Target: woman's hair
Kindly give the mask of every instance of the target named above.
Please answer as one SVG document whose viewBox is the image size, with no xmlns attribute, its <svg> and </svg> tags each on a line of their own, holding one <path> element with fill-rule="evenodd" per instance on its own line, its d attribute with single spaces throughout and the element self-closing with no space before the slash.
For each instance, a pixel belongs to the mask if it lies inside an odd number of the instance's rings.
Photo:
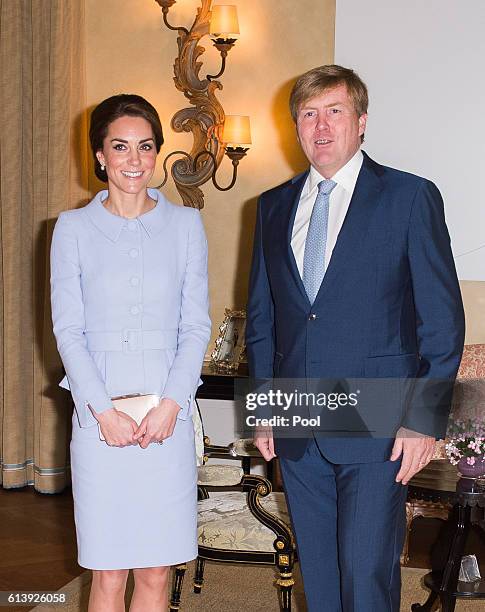
<svg viewBox="0 0 485 612">
<path fill-rule="evenodd" d="M 159 152 L 163 142 L 163 135 L 162 128 L 159 116 L 155 108 L 146 100 L 142 97 L 134 94 L 119 94 L 108 98 L 101 102 L 93 111 L 91 115 L 89 135 L 91 147 L 95 163 L 95 174 L 102 182 L 107 182 L 107 175 L 106 170 L 101 170 L 101 166 L 96 156 L 97 152 L 103 149 L 103 143 L 108 131 L 108 127 L 112 122 L 121 117 L 126 116 L 140 117 L 148 121 L 152 129 L 157 153 Z"/>
<path fill-rule="evenodd" d="M 292 90 L 290 97 L 290 109 L 293 119 L 296 123 L 299 110 L 302 105 L 309 100 L 321 94 L 325 91 L 341 85 L 345 85 L 356 112 L 359 117 L 367 112 L 368 104 L 368 94 L 366 85 L 353 70 L 337 65 L 325 65 L 311 70 L 302 75 L 296 82 Z"/>
</svg>

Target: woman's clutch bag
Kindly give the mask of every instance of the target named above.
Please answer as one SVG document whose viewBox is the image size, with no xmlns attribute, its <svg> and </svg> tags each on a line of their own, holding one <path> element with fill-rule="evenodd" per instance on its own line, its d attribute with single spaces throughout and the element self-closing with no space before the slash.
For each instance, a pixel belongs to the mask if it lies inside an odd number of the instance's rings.
<svg viewBox="0 0 485 612">
<path fill-rule="evenodd" d="M 160 401 L 160 396 L 153 394 L 134 394 L 132 395 L 126 395 L 112 398 L 113 407 L 118 411 L 123 412 L 133 418 L 138 425 L 140 425 L 143 419 L 152 408 L 158 405 Z M 100 439 L 104 441 L 105 439 L 102 433 L 100 426 L 98 422 L 99 433 Z"/>
</svg>

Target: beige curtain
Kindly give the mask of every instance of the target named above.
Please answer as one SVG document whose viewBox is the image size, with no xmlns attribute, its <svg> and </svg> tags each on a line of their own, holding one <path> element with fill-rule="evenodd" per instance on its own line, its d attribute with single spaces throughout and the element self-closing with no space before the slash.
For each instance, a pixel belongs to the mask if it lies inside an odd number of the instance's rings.
<svg viewBox="0 0 485 612">
<path fill-rule="evenodd" d="M 68 444 L 71 409 L 69 395 L 57 387 L 62 369 L 52 333 L 49 300 L 49 249 L 53 225 L 60 211 L 77 206 L 87 198 L 87 152 L 84 92 L 84 0 L 0 0 L 0 347 L 0 479 L 5 489 L 33 484 L 37 490 L 51 493 L 61 490 L 69 480 Z"/>
</svg>

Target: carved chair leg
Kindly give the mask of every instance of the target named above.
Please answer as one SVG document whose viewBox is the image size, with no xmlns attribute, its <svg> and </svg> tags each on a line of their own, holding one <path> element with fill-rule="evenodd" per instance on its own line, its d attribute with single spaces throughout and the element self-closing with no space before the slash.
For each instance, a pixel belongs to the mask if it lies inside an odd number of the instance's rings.
<svg viewBox="0 0 485 612">
<path fill-rule="evenodd" d="M 454 612 L 455 610 L 456 602 L 456 598 L 454 597 L 450 594 L 441 593 L 440 595 L 441 611 L 444 612 Z"/>
<path fill-rule="evenodd" d="M 439 597 L 438 593 L 432 591 L 424 604 L 414 603 L 411 607 L 412 612 L 433 612 L 436 608 L 439 603 Z"/>
<path fill-rule="evenodd" d="M 245 474 L 250 474 L 251 468 L 251 458 L 249 457 L 243 457 L 241 461 L 243 472 Z"/>
<path fill-rule="evenodd" d="M 410 536 L 412 524 L 414 517 L 414 513 L 412 505 L 410 502 L 406 502 L 406 527 L 405 538 L 402 552 L 400 561 L 402 566 L 406 566 L 409 562 L 409 546 Z"/>
<path fill-rule="evenodd" d="M 171 598 L 170 603 L 170 612 L 177 612 L 180 608 L 181 594 L 184 576 L 187 568 L 187 564 L 178 564 L 175 568 Z"/>
<path fill-rule="evenodd" d="M 291 571 L 284 572 L 280 572 L 277 580 L 277 584 L 279 589 L 280 594 L 281 608 L 282 612 L 291 612 L 291 602 L 292 588 L 294 584 L 294 580 Z"/>
<path fill-rule="evenodd" d="M 194 593 L 199 593 L 201 592 L 204 580 L 204 576 L 205 560 L 197 556 L 197 561 L 195 574 L 194 581 Z"/>
</svg>

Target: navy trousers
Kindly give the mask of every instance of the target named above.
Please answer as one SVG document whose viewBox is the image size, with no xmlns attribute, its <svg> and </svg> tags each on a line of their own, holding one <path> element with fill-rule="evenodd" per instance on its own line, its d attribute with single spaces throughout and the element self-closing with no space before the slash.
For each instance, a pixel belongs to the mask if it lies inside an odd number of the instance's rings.
<svg viewBox="0 0 485 612">
<path fill-rule="evenodd" d="M 400 466 L 400 460 L 360 464 L 333 464 L 323 456 L 315 440 L 311 437 L 304 455 L 298 460 L 279 458 L 287 500 L 295 535 L 308 608 L 308 612 L 399 612 L 401 583 L 400 570 L 400 559 L 405 533 L 405 506 L 407 487 L 394 481 Z"/>
</svg>

